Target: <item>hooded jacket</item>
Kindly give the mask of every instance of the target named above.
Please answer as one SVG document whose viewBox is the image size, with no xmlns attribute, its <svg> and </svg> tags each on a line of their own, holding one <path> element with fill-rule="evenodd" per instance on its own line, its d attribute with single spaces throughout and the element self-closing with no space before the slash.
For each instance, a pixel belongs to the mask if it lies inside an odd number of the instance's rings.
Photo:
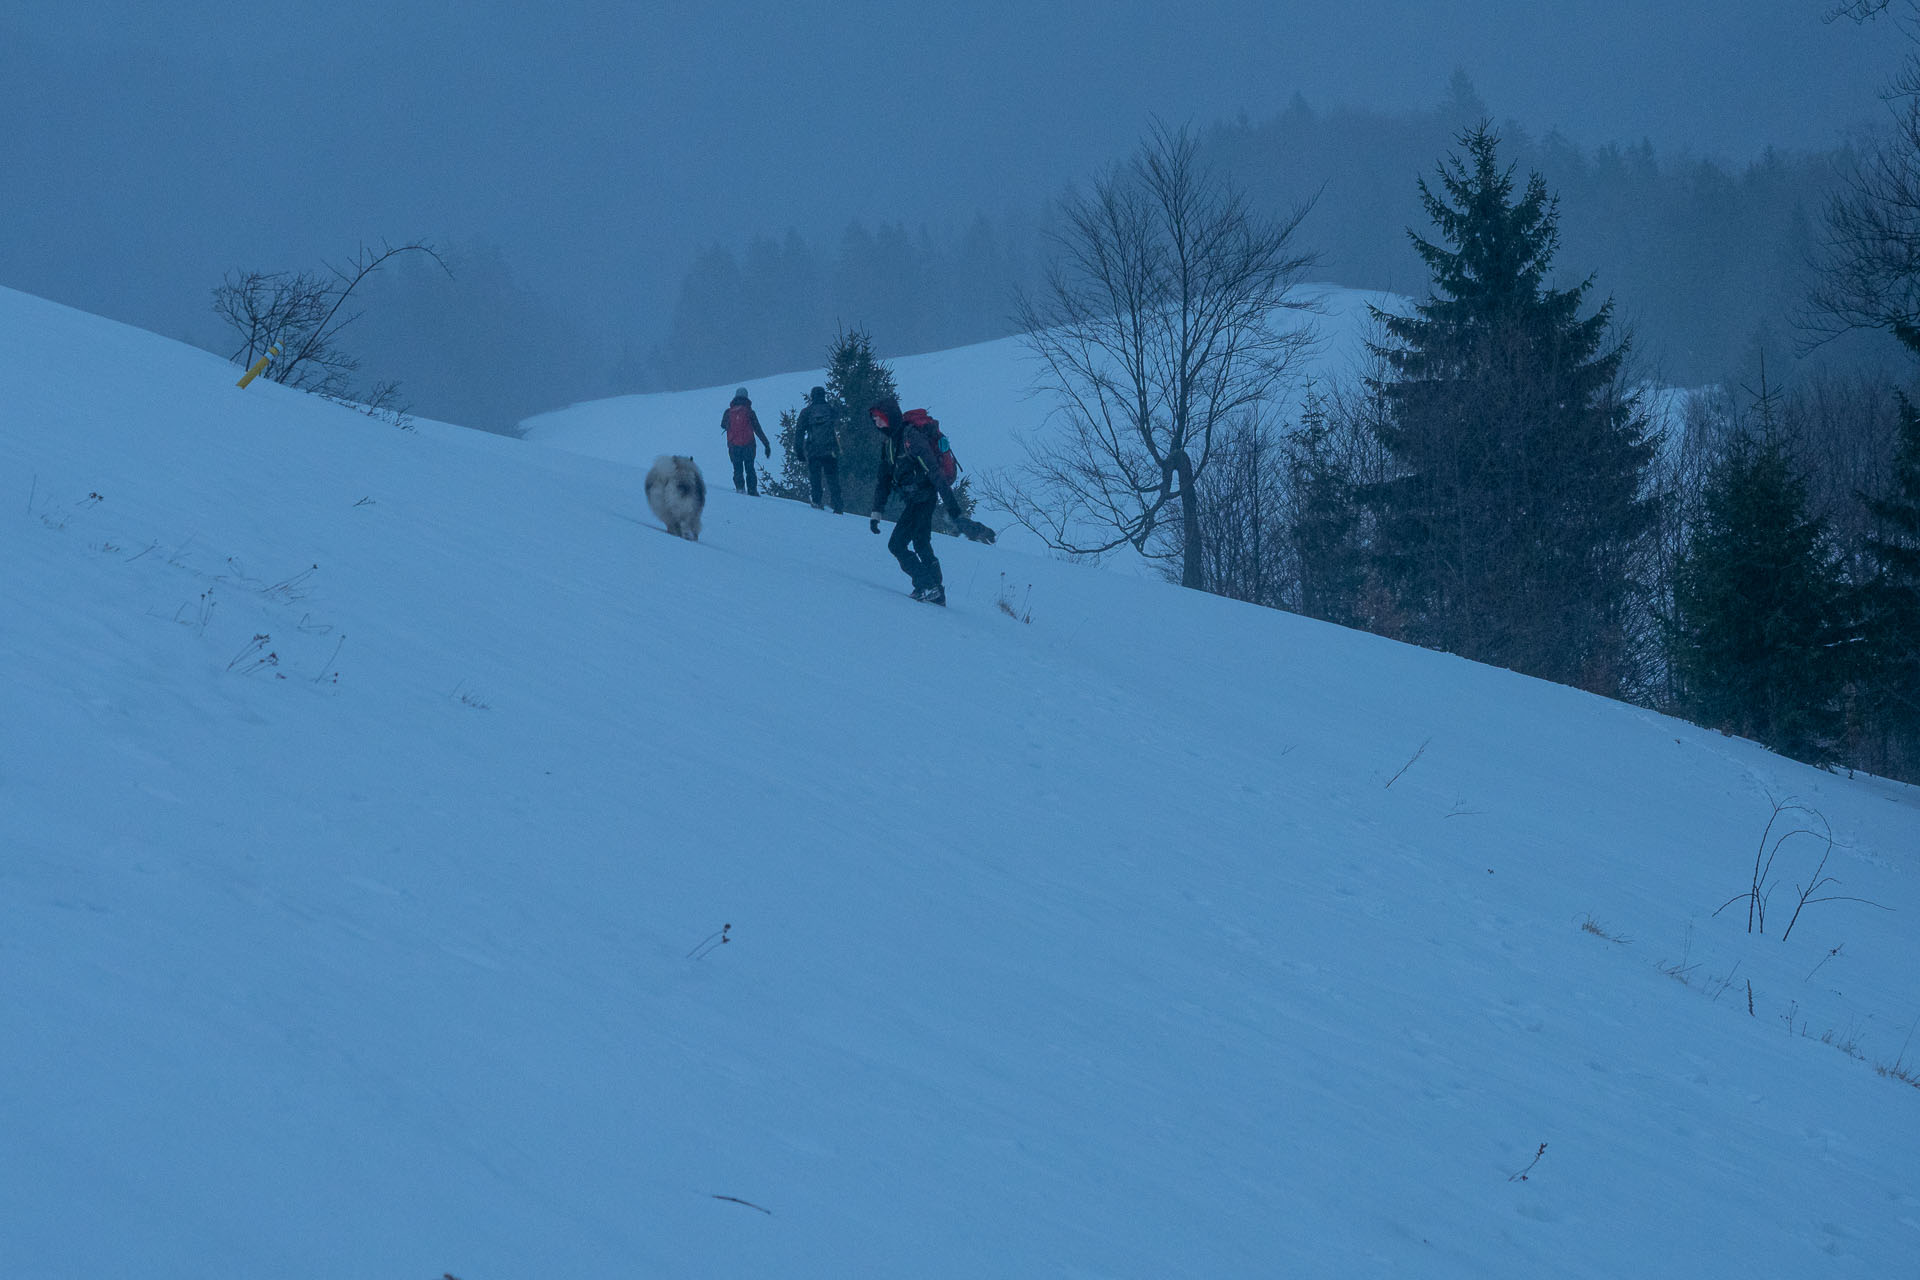
<svg viewBox="0 0 1920 1280">
<path fill-rule="evenodd" d="M 870 413 L 883 416 L 887 424 L 882 430 L 883 442 L 871 511 L 882 512 L 896 489 L 908 505 L 923 502 L 945 501 L 950 516 L 957 525 L 964 519 L 957 497 L 945 479 L 933 444 L 924 433 L 906 424 L 896 400 L 889 399 L 875 406 Z"/>
</svg>

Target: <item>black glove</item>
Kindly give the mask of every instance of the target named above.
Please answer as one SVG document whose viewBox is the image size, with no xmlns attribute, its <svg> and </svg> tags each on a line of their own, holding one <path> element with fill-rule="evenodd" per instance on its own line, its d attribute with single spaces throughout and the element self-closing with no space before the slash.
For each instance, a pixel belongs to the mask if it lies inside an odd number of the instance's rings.
<svg viewBox="0 0 1920 1280">
<path fill-rule="evenodd" d="M 763 442 L 764 456 L 770 459 L 770 445 Z"/>
<path fill-rule="evenodd" d="M 880 522 L 879 513 L 874 513 L 869 522 L 871 534 L 880 534 Z"/>
</svg>

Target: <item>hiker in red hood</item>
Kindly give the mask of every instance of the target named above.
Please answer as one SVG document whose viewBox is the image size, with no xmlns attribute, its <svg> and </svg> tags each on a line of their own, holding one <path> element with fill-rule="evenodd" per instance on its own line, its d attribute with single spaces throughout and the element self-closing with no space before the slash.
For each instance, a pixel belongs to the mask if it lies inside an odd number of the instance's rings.
<svg viewBox="0 0 1920 1280">
<path fill-rule="evenodd" d="M 946 604 L 941 567 L 932 547 L 932 523 L 937 504 L 943 499 L 957 528 L 968 523 L 940 464 L 929 430 L 937 426 L 924 410 L 911 410 L 903 414 L 896 398 L 888 397 L 868 410 L 874 426 L 884 436 L 870 519 L 871 533 L 880 533 L 880 520 L 891 496 L 898 492 L 905 505 L 887 546 L 913 583 L 912 598 L 942 605 Z"/>
<path fill-rule="evenodd" d="M 723 413 L 722 424 L 733 469 L 733 481 L 736 491 L 757 497 L 757 479 L 754 464 L 754 442 L 757 437 L 767 456 L 771 453 L 770 444 L 753 409 L 746 388 L 737 389 L 729 406 Z"/>
</svg>

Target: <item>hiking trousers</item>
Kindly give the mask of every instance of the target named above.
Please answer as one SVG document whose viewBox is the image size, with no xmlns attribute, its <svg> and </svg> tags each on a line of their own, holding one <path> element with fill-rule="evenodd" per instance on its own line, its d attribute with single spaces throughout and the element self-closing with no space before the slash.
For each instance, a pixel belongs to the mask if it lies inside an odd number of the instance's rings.
<svg viewBox="0 0 1920 1280">
<path fill-rule="evenodd" d="M 942 585 L 942 570 L 932 548 L 932 524 L 938 498 L 911 504 L 904 509 L 887 544 L 889 550 L 912 580 L 915 589 L 922 590 Z"/>
<path fill-rule="evenodd" d="M 834 514 L 843 514 L 843 504 L 838 471 L 838 456 L 809 457 L 808 468 L 812 505 L 817 508 L 822 505 L 822 488 L 823 474 L 831 499 Z"/>
<path fill-rule="evenodd" d="M 757 476 L 754 464 L 755 446 L 750 443 L 743 446 L 729 445 L 728 450 L 733 469 L 733 484 L 737 492 L 743 492 L 757 497 Z"/>
</svg>

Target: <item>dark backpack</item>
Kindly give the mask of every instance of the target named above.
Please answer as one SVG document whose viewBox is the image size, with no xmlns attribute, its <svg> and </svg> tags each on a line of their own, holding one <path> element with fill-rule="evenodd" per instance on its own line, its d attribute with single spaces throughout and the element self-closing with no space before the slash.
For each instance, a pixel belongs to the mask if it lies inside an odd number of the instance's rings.
<svg viewBox="0 0 1920 1280">
<path fill-rule="evenodd" d="M 800 451 L 809 457 L 833 457 L 838 455 L 840 446 L 838 434 L 839 410 L 829 402 L 811 402 L 800 411 L 796 423 L 796 436 Z"/>
</svg>

